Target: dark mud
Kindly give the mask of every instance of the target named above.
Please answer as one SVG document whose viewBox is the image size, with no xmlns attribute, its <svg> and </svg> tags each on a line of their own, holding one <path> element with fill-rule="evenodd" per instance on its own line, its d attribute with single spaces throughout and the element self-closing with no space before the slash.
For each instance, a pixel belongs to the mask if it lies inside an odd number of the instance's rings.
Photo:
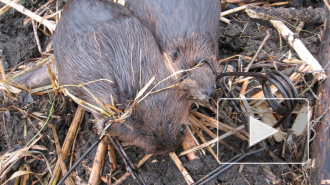
<svg viewBox="0 0 330 185">
<path fill-rule="evenodd" d="M 0 17 L 0 57 L 4 65 L 5 69 L 8 69 L 14 67 L 19 63 L 28 59 L 39 56 L 37 46 L 31 24 L 27 25 L 28 26 L 23 25 L 24 20 L 28 18 L 19 12 L 12 9 L 5 14 Z M 33 9 L 33 4 L 28 1 L 27 3 L 23 3 L 22 5 L 28 8 Z M 1 8 L 4 4 L 0 3 Z"/>
<path fill-rule="evenodd" d="M 54 111 L 48 123 L 55 126 L 61 144 L 63 142 L 76 109 L 77 105 L 63 95 L 53 98 L 54 94 L 48 94 L 41 96 L 33 96 L 24 92 L 16 96 L 18 101 L 7 99 L 0 101 L 0 122 L 1 126 L 0 137 L 0 155 L 23 148 L 39 130 L 43 123 L 37 119 L 45 121 L 48 116 L 54 101 Z M 265 29 L 269 31 L 271 36 L 258 56 L 257 61 L 265 61 L 271 63 L 275 61 L 281 61 L 291 48 L 284 40 L 280 40 L 278 33 L 267 21 L 263 21 L 251 19 L 243 12 L 228 18 L 231 20 L 231 24 L 221 23 L 220 30 L 220 57 L 223 58 L 238 54 L 252 57 L 260 45 L 266 34 Z M 31 25 L 24 26 L 23 22 L 27 17 L 14 10 L 10 11 L 0 17 L 0 57 L 7 70 L 15 67 L 19 63 L 35 57 L 40 57 Z M 294 180 L 299 174 L 298 169 L 291 165 L 249 165 L 235 165 L 207 184 L 272 184 L 265 173 L 265 169 L 272 171 L 275 179 L 282 179 L 282 183 L 300 184 L 303 182 Z M 183 177 L 169 156 L 153 156 L 139 169 L 147 184 L 185 184 Z M 73 159 L 76 160 L 96 141 L 97 135 L 93 126 L 91 114 L 86 113 L 80 128 L 73 153 Z M 219 164 L 206 149 L 206 155 L 199 155 L 200 159 L 191 161 L 184 156 L 179 157 L 185 167 L 192 177 L 196 181 L 216 168 Z M 318 55 L 320 42 L 319 36 L 321 25 L 311 25 L 304 25 L 303 30 L 299 37 L 314 56 Z M 44 136 L 36 144 L 46 147 L 47 151 L 38 150 L 53 164 L 57 156 L 54 141 L 53 133 L 50 126 L 46 126 L 41 132 Z M 11 168 L 14 173 L 21 165 L 28 165 L 32 172 L 42 173 L 47 168 L 44 160 L 36 160 L 27 162 L 31 157 L 20 161 Z M 75 171 L 80 178 L 87 181 L 90 173 L 83 165 L 91 167 L 96 149 L 95 148 Z M 145 154 L 140 149 L 133 147 L 124 147 L 133 162 L 137 163 Z M 227 161 L 236 154 L 220 145 L 220 161 Z M 118 178 L 126 172 L 125 166 L 117 154 L 117 169 L 114 173 L 114 177 Z M 248 144 L 240 140 L 228 139 L 224 140 L 237 149 L 245 148 Z M 107 156 L 103 171 L 104 178 L 110 171 L 110 163 Z M 33 4 L 28 1 L 22 4 L 31 10 L 35 10 L 40 2 Z M 123 184 L 137 184 L 130 176 Z M 252 160 L 262 157 L 268 157 L 263 153 L 252 156 Z M 296 23 L 292 21 L 290 29 L 294 30 Z M 276 142 L 274 147 L 279 149 L 283 146 Z M 304 96 L 312 97 L 308 92 Z M 50 177 L 40 176 L 46 180 Z M 41 36 L 45 40 L 49 40 L 45 36 Z M 293 177 L 292 170 L 297 173 Z M 217 146 L 213 146 L 214 152 Z M 69 159 L 65 162 L 69 165 Z M 297 56 L 292 52 L 293 57 Z M 183 149 L 179 149 L 178 154 Z M 42 155 L 37 155 L 42 159 Z M 278 161 L 284 162 L 279 158 Z"/>
</svg>

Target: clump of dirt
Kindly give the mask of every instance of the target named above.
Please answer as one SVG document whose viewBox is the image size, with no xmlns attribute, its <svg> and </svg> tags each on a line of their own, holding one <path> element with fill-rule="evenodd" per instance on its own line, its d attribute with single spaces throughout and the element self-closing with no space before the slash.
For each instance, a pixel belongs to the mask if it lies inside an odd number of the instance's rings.
<svg viewBox="0 0 330 185">
<path fill-rule="evenodd" d="M 0 17 L 0 57 L 4 65 L 5 70 L 14 67 L 19 63 L 28 59 L 39 56 L 34 34 L 32 30 L 32 26 L 31 24 L 27 26 L 23 25 L 23 22 L 28 18 L 16 10 L 12 9 Z M 32 7 L 35 6 L 29 1 L 24 1 L 23 6 L 33 9 Z M 2 3 L 0 3 L 0 7 L 3 7 L 5 5 Z"/>
</svg>

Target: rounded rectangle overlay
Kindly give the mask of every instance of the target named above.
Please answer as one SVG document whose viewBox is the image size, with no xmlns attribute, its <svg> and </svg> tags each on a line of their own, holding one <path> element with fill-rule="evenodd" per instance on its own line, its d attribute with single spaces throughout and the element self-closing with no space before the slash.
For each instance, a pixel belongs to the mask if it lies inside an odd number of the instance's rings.
<svg viewBox="0 0 330 185">
<path fill-rule="evenodd" d="M 291 116 L 293 119 L 290 123 L 289 131 L 280 130 L 276 133 L 270 128 L 266 128 L 275 124 L 274 120 L 279 116 L 275 114 L 269 106 L 265 98 L 220 98 L 217 102 L 217 122 L 218 128 L 217 137 L 221 140 L 227 138 L 241 140 L 233 135 L 241 130 L 247 130 L 243 124 L 237 126 L 235 131 L 231 131 L 223 133 L 219 133 L 219 113 L 221 109 L 222 115 L 230 105 L 229 101 L 234 100 L 239 103 L 243 112 L 252 124 L 248 124 L 252 132 L 249 132 L 248 140 L 253 139 L 253 142 L 246 143 L 246 152 L 253 150 L 261 149 L 258 140 L 262 141 L 267 140 L 269 133 L 269 137 L 272 137 L 273 142 L 281 146 L 281 150 L 284 148 L 287 155 L 280 159 L 285 162 L 272 161 L 268 159 L 263 160 L 260 154 L 252 154 L 237 162 L 227 162 L 220 159 L 219 156 L 223 156 L 223 154 L 231 151 L 225 150 L 220 150 L 218 142 L 217 149 L 217 155 L 222 164 L 306 164 L 309 159 L 309 140 L 310 136 L 309 132 L 310 108 L 308 100 L 305 98 L 269 98 L 269 100 L 275 100 L 279 101 L 286 100 L 292 100 L 297 101 L 297 105 Z M 274 138 L 279 136 L 274 136 L 275 133 L 284 138 L 281 142 L 276 142 Z M 274 153 L 278 153 L 278 147 L 274 148 L 267 146 L 270 151 Z M 303 153 L 294 153 L 295 147 L 300 147 L 300 151 L 303 150 Z M 291 160 L 288 156 L 293 156 L 291 155 L 298 156 L 297 158 Z M 234 110 L 231 115 L 238 114 Z M 243 152 L 243 148 L 235 148 Z M 250 147 L 247 145 L 255 143 L 255 144 Z M 303 138 L 306 142 L 301 142 Z M 282 147 L 284 143 L 285 147 Z"/>
</svg>

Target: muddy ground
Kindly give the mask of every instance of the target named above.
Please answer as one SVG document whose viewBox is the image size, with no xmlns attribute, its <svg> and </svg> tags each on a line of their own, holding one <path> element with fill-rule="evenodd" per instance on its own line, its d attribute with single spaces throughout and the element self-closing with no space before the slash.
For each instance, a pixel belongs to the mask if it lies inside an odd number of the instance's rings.
<svg viewBox="0 0 330 185">
<path fill-rule="evenodd" d="M 24 147 L 38 131 L 42 126 L 43 122 L 37 119 L 45 121 L 54 102 L 54 111 L 48 123 L 55 126 L 61 143 L 63 143 L 77 106 L 74 102 L 61 95 L 54 98 L 54 94 L 48 94 L 41 96 L 31 95 L 25 91 L 16 96 L 17 100 L 7 99 L 2 99 L 0 103 L 0 122 L 1 126 L 0 137 L 0 155 L 17 150 Z M 258 56 L 257 61 L 281 61 L 290 49 L 289 45 L 279 38 L 279 34 L 268 22 L 249 18 L 243 11 L 232 16 L 228 16 L 231 24 L 221 23 L 219 40 L 220 48 L 220 59 L 238 54 L 252 57 L 260 45 L 266 34 L 266 28 L 272 35 Z M 37 47 L 31 24 L 23 25 L 26 16 L 12 9 L 0 17 L 0 57 L 4 67 L 8 71 L 32 58 L 40 57 Z M 280 182 L 284 184 L 310 184 L 309 174 L 310 170 L 299 165 L 235 165 L 207 184 L 272 184 Z M 184 179 L 174 163 L 169 156 L 154 156 L 139 169 L 147 184 L 185 184 Z M 39 155 L 39 160 L 28 158 L 20 159 L 12 168 L 13 173 L 23 166 L 36 173 L 43 173 L 47 167 L 45 162 L 46 158 L 51 165 L 56 161 L 56 152 L 53 134 L 50 126 L 46 126 L 41 132 L 44 136 L 36 144 L 44 147 L 48 150 L 37 150 L 46 157 Z M 92 122 L 92 116 L 86 112 L 76 140 L 72 158 L 76 160 L 96 141 L 97 135 Z M 184 166 L 192 177 L 196 181 L 217 167 L 218 163 L 206 149 L 206 155 L 197 154 L 201 159 L 189 161 L 185 155 L 179 157 Z M 318 56 L 322 24 L 306 24 L 299 36 L 312 54 Z M 87 181 L 90 173 L 86 166 L 91 167 L 96 149 L 94 149 L 82 162 L 75 172 L 81 179 Z M 135 147 L 124 147 L 133 162 L 137 163 L 145 154 L 139 149 Z M 248 143 L 226 137 L 225 141 L 237 149 L 245 148 Z M 117 169 L 113 174 L 115 178 L 119 178 L 126 171 L 121 159 L 117 156 Z M 21 4 L 31 10 L 35 10 L 46 1 L 25 1 Z M 220 160 L 225 161 L 234 156 L 232 152 L 227 150 L 226 147 L 220 146 Z M 49 38 L 39 31 L 39 35 L 43 48 L 48 44 Z M 102 174 L 104 178 L 110 171 L 110 164 L 107 157 Z M 307 1 L 314 7 L 322 6 L 321 1 Z M 252 159 L 267 157 L 264 152 L 252 156 Z M 137 184 L 130 176 L 123 184 Z M 310 93 L 306 92 L 302 97 L 313 99 Z M 281 143 L 273 143 L 273 148 L 281 148 Z M 47 175 L 38 176 L 45 181 L 50 180 Z M 265 168 L 273 173 L 273 177 L 265 172 Z M 36 180 L 35 176 L 31 175 L 30 183 Z M 298 58 L 295 54 L 292 50 L 292 57 Z M 180 148 L 176 153 L 178 154 L 184 149 Z M 295 27 L 296 22 L 290 22 Z M 219 94 L 215 99 L 221 98 Z M 276 159 L 283 162 L 283 159 Z M 61 7 L 63 2 L 59 2 Z M 4 6 L 0 2 L 0 7 Z M 293 26 L 288 26 L 293 30 Z M 314 91 L 317 86 L 313 86 Z M 216 146 L 212 146 L 215 151 Z"/>
</svg>

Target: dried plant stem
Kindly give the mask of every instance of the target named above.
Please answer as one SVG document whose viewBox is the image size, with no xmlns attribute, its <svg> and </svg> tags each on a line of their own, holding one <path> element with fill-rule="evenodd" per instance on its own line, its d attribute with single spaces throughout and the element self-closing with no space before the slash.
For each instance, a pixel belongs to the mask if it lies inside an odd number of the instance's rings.
<svg viewBox="0 0 330 185">
<path fill-rule="evenodd" d="M 56 27 L 56 25 L 49 21 L 34 13 L 27 9 L 21 5 L 9 0 L 0 0 L 3 3 L 10 6 L 23 14 L 24 14 L 40 23 L 44 25 L 52 32 L 54 32 Z"/>
<path fill-rule="evenodd" d="M 6 77 L 5 72 L 3 66 L 2 60 L 0 58 L 0 69 L 1 77 L 3 81 L 6 81 Z M 8 88 L 8 87 L 4 82 L 3 86 L 9 94 L 11 96 L 12 96 L 11 92 Z"/>
<path fill-rule="evenodd" d="M 245 58 L 249 60 L 253 60 L 251 59 L 253 58 L 248 56 L 238 54 L 228 57 L 225 58 L 217 61 L 218 63 L 222 63 L 237 57 L 241 57 Z"/>
<path fill-rule="evenodd" d="M 88 166 L 84 165 L 86 164 L 80 164 L 90 172 L 92 171 L 92 168 Z M 107 179 L 103 176 L 100 176 L 100 179 L 105 183 L 107 183 Z M 91 185 L 93 184 L 89 183 L 87 184 L 91 184 Z M 98 184 L 100 184 L 99 182 Z"/>
<path fill-rule="evenodd" d="M 78 106 L 73 120 L 71 124 L 68 132 L 61 150 L 61 155 L 64 161 L 67 158 L 69 153 L 76 134 L 78 134 L 76 132 L 78 129 L 81 123 L 85 111 L 82 106 Z M 57 160 L 55 167 L 53 171 L 53 175 L 50 181 L 49 180 L 49 185 L 55 185 L 59 177 L 60 173 L 60 162 L 61 161 Z"/>
<path fill-rule="evenodd" d="M 203 143 L 207 142 L 207 141 L 203 135 L 198 129 L 197 126 L 192 126 L 192 127 L 195 132 L 199 137 L 202 141 Z M 218 163 L 219 164 L 221 164 L 221 162 L 218 158 L 214 151 L 213 150 L 210 146 L 207 146 L 207 148 L 212 155 Z"/>
<path fill-rule="evenodd" d="M 37 33 L 37 29 L 38 29 L 35 21 L 33 19 L 32 22 L 33 31 L 36 41 L 38 50 L 41 56 L 43 56 L 43 54 L 39 38 Z"/>
<path fill-rule="evenodd" d="M 221 12 L 221 17 L 222 17 L 235 13 L 240 11 L 245 10 L 248 5 L 242 5 L 244 6 L 239 6 L 239 7 L 228 10 Z M 277 6 L 286 5 L 290 3 L 291 2 L 288 1 L 284 2 L 280 2 L 271 4 L 268 6 Z M 251 5 L 258 5 L 263 3 L 251 3 L 253 4 L 248 4 Z"/>
<path fill-rule="evenodd" d="M 11 179 L 15 174 L 20 172 L 15 172 L 11 177 L 11 178 L 7 179 L 6 177 L 11 170 L 12 172 L 12 169 L 13 165 L 17 163 L 18 160 L 25 157 L 31 156 L 28 151 L 32 147 L 44 136 L 42 135 L 41 135 L 37 138 L 28 146 L 18 150 L 10 153 L 10 155 L 9 156 L 7 151 L 7 153 L 6 153 L 1 156 L 0 157 L 1 162 L 0 175 L 0 183 L 3 184 L 7 184 Z M 7 181 L 3 183 L 6 179 Z M 20 174 L 23 175 L 25 174 Z M 8 155 L 4 155 L 6 154 Z M 29 171 L 28 173 L 30 173 Z"/>
<path fill-rule="evenodd" d="M 322 67 L 320 64 L 313 56 L 304 45 L 301 41 L 301 40 L 295 37 L 294 33 L 290 30 L 285 25 L 282 21 L 274 20 L 270 20 L 271 23 L 277 30 L 281 35 L 289 44 L 296 52 L 300 58 L 300 59 L 304 61 L 311 66 L 313 71 L 316 71 L 315 76 L 318 80 L 321 80 L 326 78 L 326 76 Z"/>
<path fill-rule="evenodd" d="M 57 96 L 57 90 L 59 89 L 55 89 L 54 90 L 53 85 L 47 85 L 45 86 L 36 88 L 29 90 L 28 88 L 27 91 L 28 91 L 32 94 L 36 93 L 41 95 L 47 93 L 54 92 L 55 90 Z"/>
<path fill-rule="evenodd" d="M 114 144 L 109 143 L 108 146 L 108 154 L 110 163 L 111 171 L 117 170 L 116 169 L 116 160 L 115 149 L 113 145 Z"/>
<path fill-rule="evenodd" d="M 193 123 L 198 127 L 205 131 L 207 134 L 213 138 L 217 138 L 217 135 L 208 129 L 205 125 L 206 124 L 201 123 L 195 116 L 191 115 L 189 116 L 189 120 Z"/>
<path fill-rule="evenodd" d="M 0 71 L 2 80 L 6 81 L 6 77 L 5 72 L 3 66 L 2 60 L 0 58 Z"/>
<path fill-rule="evenodd" d="M 328 9 L 329 10 L 330 10 L 330 6 L 328 0 L 323 0 L 324 3 Z"/>
<path fill-rule="evenodd" d="M 122 183 L 126 178 L 130 176 L 130 174 L 131 173 L 127 172 L 126 173 L 113 183 L 113 185 L 117 185 Z M 142 166 L 152 155 L 153 154 L 150 154 L 146 155 L 138 162 L 137 167 L 138 168 Z"/>
<path fill-rule="evenodd" d="M 191 131 L 189 127 L 187 127 L 186 136 L 184 142 L 182 144 L 183 149 L 186 150 L 187 150 L 194 147 L 198 146 L 198 144 Z M 189 153 L 188 152 L 187 156 L 190 161 L 195 159 L 199 159 L 199 157 L 193 152 Z"/>
<path fill-rule="evenodd" d="M 54 78 L 55 79 L 52 70 L 51 72 L 51 68 L 49 64 L 45 64 L 47 65 L 47 68 L 50 80 L 52 84 L 52 86 L 54 89 L 58 87 L 56 85 Z M 55 90 L 55 96 L 59 95 L 58 94 L 57 90 L 56 92 Z"/>
<path fill-rule="evenodd" d="M 264 39 L 260 45 L 257 51 L 248 65 L 244 71 L 244 72 L 248 72 L 253 63 L 259 54 L 261 50 L 265 44 L 268 39 L 269 39 L 270 35 L 268 30 L 266 30 L 266 35 Z"/>
<path fill-rule="evenodd" d="M 270 4 L 263 5 L 266 7 L 279 6 L 289 5 L 290 3 L 290 1 L 286 1 L 282 2 L 278 2 Z"/>
<path fill-rule="evenodd" d="M 215 129 L 216 128 L 217 128 L 225 132 L 232 131 L 236 131 L 236 129 L 226 124 L 220 122 L 219 121 L 217 125 L 217 120 L 216 120 L 205 115 L 198 112 L 194 112 L 193 114 L 198 117 L 204 119 L 208 122 L 213 124 Z M 239 138 L 245 141 L 249 141 L 247 137 L 240 133 L 235 133 L 234 135 Z"/>
<path fill-rule="evenodd" d="M 49 0 L 49 1 L 37 9 L 34 13 L 39 15 L 46 11 L 48 6 L 56 0 Z M 25 25 L 29 23 L 31 20 L 31 18 L 27 18 L 24 22 L 23 24 Z"/>
<path fill-rule="evenodd" d="M 241 88 L 240 93 L 240 94 L 244 95 L 246 92 L 247 88 L 249 84 L 249 79 L 244 78 L 247 80 L 244 80 L 244 81 Z"/>
<path fill-rule="evenodd" d="M 169 154 L 169 155 L 176 165 L 179 170 L 182 174 L 183 177 L 188 185 L 193 184 L 194 182 L 193 180 L 186 169 L 185 168 L 176 154 L 172 152 L 172 153 Z"/>
<path fill-rule="evenodd" d="M 221 17 L 222 17 L 235 13 L 246 9 L 247 5 L 242 5 L 244 6 L 240 6 L 236 8 L 235 8 L 225 11 L 221 12 Z"/>
<path fill-rule="evenodd" d="M 0 17 L 2 15 L 11 9 L 12 7 L 8 5 L 6 5 L 0 9 Z M 18 3 L 22 0 L 13 0 L 14 3 Z"/>
<path fill-rule="evenodd" d="M 189 120 L 195 124 L 196 126 L 200 128 L 213 138 L 216 139 L 218 137 L 217 134 L 214 133 L 205 126 L 206 124 L 206 123 L 199 120 L 195 117 L 192 114 L 189 118 Z M 219 140 L 219 143 L 227 148 L 228 148 L 229 151 L 235 151 L 235 148 L 234 148 L 229 145 L 224 141 L 223 140 Z"/>
<path fill-rule="evenodd" d="M 94 160 L 93 165 L 90 176 L 88 182 L 90 184 L 99 184 L 101 174 L 104 163 L 106 151 L 107 151 L 108 139 L 108 137 L 104 137 L 99 144 L 96 152 Z"/>
<path fill-rule="evenodd" d="M 223 139 L 229 136 L 234 134 L 236 132 L 246 127 L 243 125 L 242 125 L 238 127 L 237 126 L 236 131 L 230 131 L 218 137 L 211 140 L 196 147 L 191 149 L 188 151 L 184 151 L 180 153 L 180 156 L 184 155 L 190 152 L 195 151 L 210 145 L 214 143 L 218 142 Z"/>
<path fill-rule="evenodd" d="M 230 20 L 224 17 L 220 17 L 220 20 L 228 24 L 230 23 Z"/>
<path fill-rule="evenodd" d="M 61 154 L 61 150 L 60 141 L 59 141 L 55 126 L 51 124 L 49 124 L 51 127 L 53 132 L 55 144 L 56 150 L 58 154 L 58 160 L 60 164 L 61 168 L 63 174 L 67 173 L 67 170 Z M 73 185 L 74 183 L 72 179 L 70 178 L 72 177 L 68 177 L 65 182 L 66 185 Z"/>
<path fill-rule="evenodd" d="M 10 77 L 8 80 L 9 81 L 13 80 L 26 73 L 33 70 L 38 68 L 44 64 L 46 63 L 50 63 L 55 61 L 55 59 L 54 55 L 50 55 L 49 57 L 45 58 L 42 59 L 37 62 L 38 63 L 34 65 L 25 69 L 24 70 L 17 73 Z"/>
<path fill-rule="evenodd" d="M 63 88 L 62 90 L 64 93 L 66 95 L 73 99 L 76 103 L 85 108 L 91 111 L 92 112 L 99 112 L 97 113 L 102 114 L 108 117 L 111 117 L 111 114 L 110 114 L 104 110 L 94 105 L 82 100 L 75 96 L 70 93 L 67 89 Z"/>
</svg>

